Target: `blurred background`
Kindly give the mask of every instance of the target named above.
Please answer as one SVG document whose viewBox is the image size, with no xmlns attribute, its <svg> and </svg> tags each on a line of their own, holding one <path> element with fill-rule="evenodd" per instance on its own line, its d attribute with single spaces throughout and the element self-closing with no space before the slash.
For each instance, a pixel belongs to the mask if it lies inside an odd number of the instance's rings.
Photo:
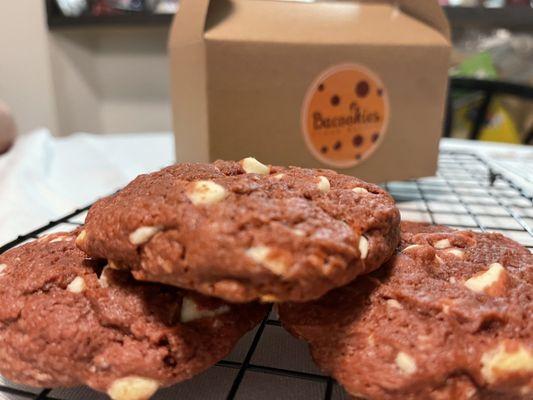
<svg viewBox="0 0 533 400">
<path fill-rule="evenodd" d="M 105 133 L 171 131 L 168 65 L 166 50 L 167 36 L 173 14 L 179 8 L 178 0 L 3 0 L 0 5 L 0 77 L 0 113 L 12 113 L 19 133 L 46 126 L 55 136 L 64 136 L 74 132 Z M 448 105 L 449 110 L 443 131 L 445 136 L 524 144 L 533 142 L 533 9 L 531 0 L 441 0 L 452 27 L 454 50 L 450 67 L 451 87 Z"/>
</svg>

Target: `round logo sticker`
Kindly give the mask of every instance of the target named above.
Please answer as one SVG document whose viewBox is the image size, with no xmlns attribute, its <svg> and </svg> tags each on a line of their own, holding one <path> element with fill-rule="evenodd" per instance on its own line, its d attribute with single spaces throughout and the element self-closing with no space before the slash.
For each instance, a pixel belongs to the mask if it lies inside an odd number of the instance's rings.
<svg viewBox="0 0 533 400">
<path fill-rule="evenodd" d="M 355 166 L 370 156 L 380 145 L 387 127 L 389 114 L 389 104 L 387 91 L 378 76 L 366 68 L 356 64 L 346 64 L 331 68 L 322 73 L 311 85 L 305 97 L 301 113 L 303 134 L 308 147 L 313 155 L 324 164 L 339 168 L 347 168 Z"/>
</svg>

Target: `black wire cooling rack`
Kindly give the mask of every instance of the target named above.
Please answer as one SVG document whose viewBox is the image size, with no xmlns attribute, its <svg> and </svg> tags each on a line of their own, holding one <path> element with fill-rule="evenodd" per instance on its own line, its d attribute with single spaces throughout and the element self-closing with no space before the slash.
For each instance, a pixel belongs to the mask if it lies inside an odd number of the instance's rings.
<svg viewBox="0 0 533 400">
<path fill-rule="evenodd" d="M 493 172 L 487 163 L 475 155 L 467 153 L 445 151 L 440 154 L 438 174 L 434 177 L 398 182 L 389 182 L 383 186 L 396 198 L 403 219 L 447 225 L 452 227 L 480 231 L 493 231 L 500 232 L 533 250 L 533 199 L 527 196 L 506 177 Z M 330 378 L 321 373 L 311 360 L 306 344 L 293 338 L 281 326 L 276 313 L 273 309 L 268 317 L 256 328 L 243 337 L 231 354 L 208 371 L 191 380 L 160 391 L 154 396 L 154 400 L 187 399 L 215 400 L 230 399 L 242 400 L 246 399 L 263 400 L 279 399 L 304 400 L 341 400 L 348 398 L 341 388 Z M 104 399 L 108 397 L 85 387 L 62 389 L 38 389 L 14 384 L 0 377 L 0 400 L 39 399 L 71 400 Z M 53 232 L 71 230 L 84 222 L 88 206 L 16 239 L 0 248 L 0 253 L 31 240 Z"/>
</svg>

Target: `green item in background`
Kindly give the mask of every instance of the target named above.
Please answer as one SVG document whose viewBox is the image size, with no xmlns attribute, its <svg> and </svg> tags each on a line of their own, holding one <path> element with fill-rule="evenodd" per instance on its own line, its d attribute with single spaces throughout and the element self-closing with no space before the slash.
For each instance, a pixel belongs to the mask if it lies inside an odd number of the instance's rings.
<svg viewBox="0 0 533 400">
<path fill-rule="evenodd" d="M 475 78 L 480 79 L 495 79 L 499 76 L 495 68 L 491 55 L 487 52 L 481 52 L 466 59 L 450 72 L 452 76 L 458 76 Z"/>
</svg>

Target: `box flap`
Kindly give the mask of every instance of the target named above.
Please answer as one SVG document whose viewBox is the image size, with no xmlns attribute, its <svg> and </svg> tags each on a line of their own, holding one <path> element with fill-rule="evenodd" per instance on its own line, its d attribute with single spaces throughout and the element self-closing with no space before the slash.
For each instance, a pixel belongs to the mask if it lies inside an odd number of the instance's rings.
<svg viewBox="0 0 533 400">
<path fill-rule="evenodd" d="M 424 22 L 438 31 L 449 40 L 451 35 L 449 23 L 440 5 L 436 1 L 430 0 L 401 0 L 400 7 L 404 12 L 421 21 Z"/>
<path fill-rule="evenodd" d="M 407 8 L 398 8 L 399 3 L 388 1 L 363 0 L 357 1 L 322 1 L 313 3 L 297 1 L 248 0 L 218 0 L 213 2 L 209 10 L 204 37 L 207 41 L 260 42 L 315 45 L 348 45 L 365 43 L 375 45 L 385 44 L 390 45 L 449 45 L 448 37 L 425 22 L 431 17 L 439 16 L 442 11 L 436 2 L 424 0 L 428 6 L 431 2 L 435 7 L 417 8 L 410 4 Z M 423 22 L 421 15 L 428 18 Z"/>
<path fill-rule="evenodd" d="M 179 8 L 174 17 L 170 32 L 168 45 L 171 47 L 201 41 L 203 37 L 205 22 L 209 8 L 210 0 L 184 0 L 180 2 Z"/>
<path fill-rule="evenodd" d="M 208 0 L 182 0 L 173 22 L 169 42 L 170 47 L 201 41 L 205 35 L 207 39 L 284 42 L 290 43 L 307 42 L 316 44 L 334 42 L 339 44 L 356 42 L 378 43 L 382 41 L 399 43 L 418 42 L 415 38 L 422 37 L 422 41 L 439 41 L 435 36 L 439 33 L 448 43 L 450 38 L 450 29 L 442 8 L 433 0 L 347 0 L 309 2 L 305 1 L 241 0 L 219 0 L 212 2 Z M 421 34 L 431 28 L 435 31 L 435 35 Z M 343 29 L 332 29 L 331 21 L 335 21 L 335 26 Z"/>
</svg>

